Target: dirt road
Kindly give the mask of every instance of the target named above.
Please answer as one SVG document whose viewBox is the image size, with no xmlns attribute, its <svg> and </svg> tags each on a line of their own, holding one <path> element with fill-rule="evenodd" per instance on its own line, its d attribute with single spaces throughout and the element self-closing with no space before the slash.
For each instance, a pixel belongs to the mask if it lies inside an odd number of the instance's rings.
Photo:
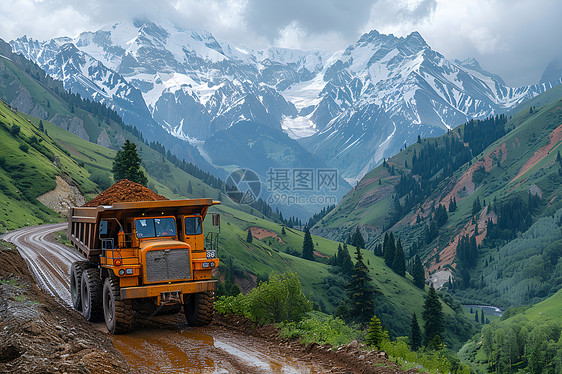
<svg viewBox="0 0 562 374">
<path fill-rule="evenodd" d="M 136 325 L 135 331 L 127 335 L 111 336 L 114 345 L 125 357 L 134 371 L 145 373 L 326 373 L 352 373 L 360 371 L 348 368 L 344 364 L 333 362 L 328 358 L 303 351 L 299 353 L 292 349 L 285 348 L 278 342 L 272 342 L 259 337 L 242 334 L 223 325 L 214 325 L 202 328 L 192 328 L 187 325 L 182 314 L 141 320 Z M 71 263 L 81 259 L 80 255 L 73 249 L 55 242 L 52 234 L 65 228 L 67 224 L 52 224 L 21 229 L 4 235 L 2 239 L 14 243 L 30 268 L 37 283 L 42 289 L 55 297 L 70 309 L 69 274 Z M 99 322 L 96 329 L 106 332 L 105 325 Z"/>
</svg>

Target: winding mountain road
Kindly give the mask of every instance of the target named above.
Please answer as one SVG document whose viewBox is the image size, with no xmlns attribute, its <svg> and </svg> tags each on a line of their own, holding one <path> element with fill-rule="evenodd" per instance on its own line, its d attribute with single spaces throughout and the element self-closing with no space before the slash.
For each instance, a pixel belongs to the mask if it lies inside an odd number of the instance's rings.
<svg viewBox="0 0 562 374">
<path fill-rule="evenodd" d="M 145 373 L 309 373 L 341 372 L 342 368 L 334 368 L 330 363 L 294 357 L 273 343 L 240 334 L 235 331 L 215 326 L 196 328 L 188 327 L 182 314 L 146 320 L 140 320 L 134 331 L 126 335 L 118 335 L 112 336 L 115 347 L 123 353 L 133 369 Z M 69 288 L 69 277 L 70 267 L 73 262 L 84 258 L 73 249 L 56 242 L 53 234 L 66 228 L 66 224 L 51 224 L 39 226 L 27 227 L 2 235 L 1 239 L 14 243 L 35 277 L 37 283 L 43 290 L 56 298 L 64 305 L 71 308 L 71 302 Z M 102 331 L 106 331 L 104 322 L 95 326 Z"/>
</svg>

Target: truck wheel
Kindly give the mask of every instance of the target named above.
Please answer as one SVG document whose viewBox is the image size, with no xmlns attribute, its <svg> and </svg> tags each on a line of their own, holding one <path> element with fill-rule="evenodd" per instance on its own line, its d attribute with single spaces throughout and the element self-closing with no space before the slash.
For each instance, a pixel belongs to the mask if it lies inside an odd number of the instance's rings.
<svg viewBox="0 0 562 374">
<path fill-rule="evenodd" d="M 82 304 L 81 303 L 81 280 L 83 271 L 88 268 L 88 261 L 77 261 L 72 264 L 70 271 L 70 288 L 72 304 L 75 310 L 81 311 Z"/>
<path fill-rule="evenodd" d="M 102 314 L 102 286 L 99 274 L 99 270 L 95 268 L 88 268 L 82 272 L 81 287 L 80 286 L 81 292 L 82 314 L 87 320 L 93 322 L 99 320 Z"/>
<path fill-rule="evenodd" d="M 211 322 L 213 315 L 215 298 L 214 291 L 209 291 L 191 295 L 187 303 L 184 304 L 184 311 L 187 321 L 190 326 L 202 326 L 207 325 Z"/>
<path fill-rule="evenodd" d="M 111 275 L 105 279 L 103 290 L 103 308 L 105 320 L 108 331 L 112 334 L 118 334 L 130 331 L 132 327 L 133 317 L 132 300 L 121 300 L 120 293 L 119 278 L 113 275 Z"/>
</svg>

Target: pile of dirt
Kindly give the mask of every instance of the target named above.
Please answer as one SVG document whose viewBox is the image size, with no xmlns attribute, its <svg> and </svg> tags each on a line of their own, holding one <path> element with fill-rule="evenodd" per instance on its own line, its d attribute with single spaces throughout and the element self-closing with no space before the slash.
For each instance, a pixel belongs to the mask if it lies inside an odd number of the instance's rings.
<svg viewBox="0 0 562 374">
<path fill-rule="evenodd" d="M 386 352 L 369 349 L 355 340 L 349 344 L 334 348 L 330 345 L 320 345 L 315 343 L 304 345 L 295 339 L 283 339 L 278 328 L 273 325 L 256 326 L 253 322 L 246 318 L 234 315 L 223 315 L 215 313 L 213 323 L 213 327 L 239 331 L 241 334 L 248 335 L 270 342 L 275 342 L 282 351 L 289 352 L 292 356 L 308 362 L 314 362 L 318 368 L 323 368 L 323 372 L 336 374 L 351 373 L 373 374 L 384 373 L 420 373 L 417 369 L 404 370 L 388 358 Z"/>
<path fill-rule="evenodd" d="M 22 257 L 12 246 L 0 240 L 0 373 L 130 373 L 130 366 L 120 352 L 116 351 L 110 339 L 93 325 L 83 320 L 81 316 L 57 303 L 53 298 L 43 293 L 35 284 Z"/>
<path fill-rule="evenodd" d="M 99 195 L 82 206 L 85 207 L 96 207 L 100 205 L 111 205 L 118 202 L 132 202 L 145 201 L 166 200 L 170 200 L 165 197 L 157 194 L 148 188 L 143 186 L 140 184 L 124 179 L 119 181 L 109 188 L 101 193 Z"/>
</svg>

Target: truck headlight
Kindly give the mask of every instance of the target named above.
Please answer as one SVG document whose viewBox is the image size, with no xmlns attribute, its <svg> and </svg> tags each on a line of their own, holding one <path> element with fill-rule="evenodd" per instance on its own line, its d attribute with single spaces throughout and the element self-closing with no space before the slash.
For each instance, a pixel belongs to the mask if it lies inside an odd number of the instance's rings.
<svg viewBox="0 0 562 374">
<path fill-rule="evenodd" d="M 210 250 L 206 251 L 206 258 L 209 259 L 213 259 L 217 257 L 217 254 L 215 250 Z"/>
</svg>

